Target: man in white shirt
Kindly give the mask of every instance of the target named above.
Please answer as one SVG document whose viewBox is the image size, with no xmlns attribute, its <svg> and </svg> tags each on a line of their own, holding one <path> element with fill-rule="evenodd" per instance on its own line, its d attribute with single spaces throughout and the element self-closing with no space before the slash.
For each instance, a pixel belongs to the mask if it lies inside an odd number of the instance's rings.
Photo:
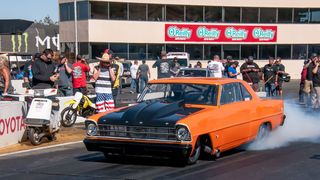
<svg viewBox="0 0 320 180">
<path fill-rule="evenodd" d="M 220 61 L 220 57 L 217 55 L 215 55 L 213 59 L 214 60 L 210 62 L 207 67 L 209 72 L 210 77 L 222 78 L 222 76 L 224 69 L 225 69 L 223 65 Z"/>
<path fill-rule="evenodd" d="M 135 60 L 133 65 L 130 68 L 130 72 L 132 80 L 131 82 L 130 89 L 131 87 L 130 93 L 138 92 L 138 81 L 137 76 L 138 66 L 138 62 L 139 61 Z"/>
</svg>

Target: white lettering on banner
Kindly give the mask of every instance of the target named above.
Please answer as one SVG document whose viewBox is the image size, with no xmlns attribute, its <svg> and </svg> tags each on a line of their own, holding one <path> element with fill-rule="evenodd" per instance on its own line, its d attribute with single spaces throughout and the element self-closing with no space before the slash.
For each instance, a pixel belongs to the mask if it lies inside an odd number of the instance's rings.
<svg viewBox="0 0 320 180">
<path fill-rule="evenodd" d="M 183 40 L 190 39 L 191 37 L 192 30 L 188 29 L 189 28 L 185 28 L 179 29 L 178 27 L 174 26 L 171 26 L 169 27 L 167 32 L 169 37 L 174 38 L 177 40 Z"/>
<path fill-rule="evenodd" d="M 24 123 L 24 118 L 21 116 L 15 116 L 17 117 L 1 118 L 0 119 L 0 136 L 3 136 L 11 133 L 15 133 L 19 131 L 24 131 L 26 129 L 26 125 Z"/>
<path fill-rule="evenodd" d="M 50 49 L 51 47 L 51 39 L 53 44 L 56 48 L 57 46 L 57 50 L 60 50 L 60 46 L 59 35 L 58 33 L 57 36 L 52 37 L 46 36 L 43 40 L 39 37 L 41 36 L 37 36 L 35 37 L 36 39 L 36 47 L 40 48 L 39 47 L 39 43 L 42 46 L 46 46 L 47 49 Z"/>
<path fill-rule="evenodd" d="M 263 30 L 262 28 L 254 28 L 253 32 L 252 33 L 252 34 L 255 39 L 264 40 L 270 40 L 274 38 L 275 33 L 276 32 L 270 29 Z"/>
<path fill-rule="evenodd" d="M 228 27 L 225 31 L 225 35 L 227 39 L 228 38 L 234 40 L 243 40 L 247 39 L 248 31 L 244 29 L 242 29 L 236 30 L 236 29 L 232 27 Z"/>
</svg>

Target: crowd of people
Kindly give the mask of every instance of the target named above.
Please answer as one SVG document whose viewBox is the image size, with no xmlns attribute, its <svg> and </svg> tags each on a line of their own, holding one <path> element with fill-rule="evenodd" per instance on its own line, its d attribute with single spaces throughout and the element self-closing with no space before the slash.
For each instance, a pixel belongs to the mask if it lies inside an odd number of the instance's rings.
<svg viewBox="0 0 320 180">
<path fill-rule="evenodd" d="M 303 68 L 301 74 L 300 88 L 299 95 L 299 101 L 301 104 L 305 104 L 312 107 L 315 110 L 320 108 L 320 68 L 319 70 L 320 62 L 320 57 L 317 53 L 312 53 L 309 59 L 305 60 Z"/>
<path fill-rule="evenodd" d="M 123 66 L 118 57 L 113 57 L 113 52 L 106 48 L 101 57 L 96 57 L 100 62 L 91 70 L 85 58 L 79 55 L 75 56 L 75 62 L 73 62 L 64 54 L 55 53 L 50 49 L 46 49 L 41 53 L 37 53 L 33 56 L 32 61 L 26 63 L 23 70 L 24 87 L 36 89 L 57 88 L 60 96 L 71 96 L 78 92 L 85 94 L 87 93 L 87 79 L 93 82 L 96 95 L 97 95 L 96 102 L 98 112 L 103 112 L 113 109 L 117 103 L 115 100 L 121 87 L 121 78 L 123 74 Z M 214 55 L 212 60 L 208 61 L 207 67 L 203 67 L 202 63 L 199 60 L 192 68 L 206 68 L 210 77 L 223 78 L 237 78 L 242 73 L 242 79 L 250 84 L 254 91 L 261 91 L 263 87 L 258 85 L 262 83 L 268 96 L 281 96 L 285 72 L 285 67 L 281 62 L 281 58 L 269 58 L 268 64 L 261 68 L 255 62 L 252 56 L 248 57 L 238 70 L 239 62 L 233 60 L 231 56 L 222 61 L 218 55 Z M 314 108 L 320 108 L 320 70 L 318 67 L 320 63 L 320 57 L 316 54 L 312 54 L 309 59 L 304 62 L 304 66 L 301 75 L 301 79 L 299 95 L 299 100 L 301 104 L 309 103 Z M 141 65 L 136 59 L 130 67 L 131 80 L 130 93 L 141 93 L 151 77 L 150 69 L 145 60 L 142 60 Z M 181 67 L 176 57 L 171 62 L 167 58 L 166 52 L 162 51 L 159 58 L 152 66 L 152 68 L 157 68 L 157 79 L 173 77 L 177 76 Z M 9 65 L 7 59 L 1 55 L 0 60 L 0 96 L 13 92 L 13 88 L 11 84 L 11 78 Z M 90 71 L 91 76 L 87 77 Z"/>
</svg>

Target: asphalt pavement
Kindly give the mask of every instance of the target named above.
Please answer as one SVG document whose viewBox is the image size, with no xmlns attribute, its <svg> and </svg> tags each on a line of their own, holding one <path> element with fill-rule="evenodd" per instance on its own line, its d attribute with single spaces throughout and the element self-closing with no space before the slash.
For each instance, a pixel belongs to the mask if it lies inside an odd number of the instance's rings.
<svg viewBox="0 0 320 180">
<path fill-rule="evenodd" d="M 300 141 L 296 141 L 282 147 L 269 150 L 253 151 L 244 150 L 240 148 L 223 153 L 221 157 L 215 160 L 199 160 L 197 164 L 184 167 L 177 167 L 174 162 L 167 159 L 161 159 L 146 157 L 115 157 L 111 159 L 105 159 L 102 153 L 96 152 L 88 152 L 82 143 L 80 143 L 35 151 L 0 157 L 0 179 L 104 179 L 196 179 L 200 180 L 205 179 L 222 179 L 224 180 L 235 179 L 239 180 L 244 179 L 248 180 L 263 179 L 280 179 L 278 180 L 295 179 L 303 180 L 312 179 L 320 179 L 320 145 L 319 141 L 310 142 Z M 297 103 L 298 81 L 293 81 L 284 85 L 284 97 L 287 103 L 293 104 L 299 108 Z M 135 96 L 128 93 L 124 98 L 129 98 Z"/>
</svg>

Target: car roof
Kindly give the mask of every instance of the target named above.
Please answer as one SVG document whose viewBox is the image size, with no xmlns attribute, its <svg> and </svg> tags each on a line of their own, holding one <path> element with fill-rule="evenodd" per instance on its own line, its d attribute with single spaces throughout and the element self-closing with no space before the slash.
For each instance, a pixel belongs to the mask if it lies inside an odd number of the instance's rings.
<svg viewBox="0 0 320 180">
<path fill-rule="evenodd" d="M 244 82 L 241 80 L 230 78 L 220 78 L 202 77 L 176 77 L 174 78 L 165 78 L 154 80 L 149 81 L 150 84 L 154 84 L 171 83 L 176 83 L 195 84 L 210 84 L 215 85 L 231 83 L 238 82 Z"/>
</svg>

